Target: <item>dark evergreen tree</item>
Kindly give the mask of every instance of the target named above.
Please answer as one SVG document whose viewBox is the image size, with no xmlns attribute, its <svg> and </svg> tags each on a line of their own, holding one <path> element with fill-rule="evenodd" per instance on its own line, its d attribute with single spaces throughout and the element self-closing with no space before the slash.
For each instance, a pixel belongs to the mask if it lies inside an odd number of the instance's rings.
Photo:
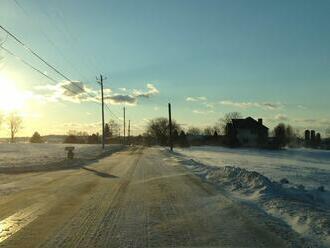
<svg viewBox="0 0 330 248">
<path fill-rule="evenodd" d="M 38 132 L 35 132 L 31 138 L 30 139 L 30 143 L 42 143 L 44 142 L 41 136 Z"/>
<path fill-rule="evenodd" d="M 89 136 L 88 137 L 88 144 L 96 144 L 100 143 L 99 135 L 97 134 L 93 134 Z"/>
<path fill-rule="evenodd" d="M 175 145 L 179 143 L 179 134 L 177 130 L 178 129 L 175 129 L 172 134 L 173 144 Z"/>
<path fill-rule="evenodd" d="M 185 147 L 189 146 L 188 142 L 187 137 L 184 131 L 181 131 L 179 137 L 179 144 L 181 147 Z"/>
<path fill-rule="evenodd" d="M 77 136 L 76 136 L 72 134 L 69 135 L 65 138 L 64 143 L 74 144 L 75 143 L 79 143 Z"/>
<path fill-rule="evenodd" d="M 111 135 L 110 128 L 108 123 L 106 123 L 104 129 L 104 135 L 106 140 L 108 140 Z"/>
</svg>

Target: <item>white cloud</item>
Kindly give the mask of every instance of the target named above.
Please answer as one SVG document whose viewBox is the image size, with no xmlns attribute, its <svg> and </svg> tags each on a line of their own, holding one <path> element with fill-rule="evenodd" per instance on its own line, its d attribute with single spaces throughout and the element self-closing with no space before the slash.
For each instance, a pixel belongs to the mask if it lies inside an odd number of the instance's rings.
<svg viewBox="0 0 330 248">
<path fill-rule="evenodd" d="M 133 96 L 137 97 L 138 99 L 138 97 L 149 98 L 154 95 L 159 94 L 159 90 L 152 84 L 148 83 L 150 84 L 147 84 L 147 91 L 143 91 L 135 89 L 134 91 L 133 89 Z"/>
<path fill-rule="evenodd" d="M 137 98 L 133 96 L 129 95 L 125 95 L 117 94 L 116 95 L 108 96 L 104 98 L 107 101 L 111 104 L 117 105 L 115 104 L 121 104 L 136 105 L 137 101 Z"/>
<path fill-rule="evenodd" d="M 35 87 L 35 91 L 36 91 L 38 95 L 49 101 L 61 101 L 59 100 L 69 101 L 77 103 L 90 101 L 99 101 L 98 96 L 98 92 L 84 85 L 82 82 L 76 81 L 71 82 L 67 81 L 63 81 L 55 85 L 43 85 Z"/>
<path fill-rule="evenodd" d="M 196 97 L 188 97 L 187 96 L 186 101 L 195 102 L 202 101 L 206 101 L 207 99 L 207 98 L 203 96 L 200 96 Z"/>
<path fill-rule="evenodd" d="M 283 114 L 278 114 L 275 116 L 275 120 L 278 121 L 288 121 L 289 119 L 287 115 Z"/>
<path fill-rule="evenodd" d="M 214 104 L 212 103 L 204 102 L 203 104 L 206 108 L 211 109 L 215 108 L 214 107 Z"/>
<path fill-rule="evenodd" d="M 35 91 L 37 92 L 39 96 L 48 101 L 58 101 L 62 100 L 67 101 L 78 103 L 85 102 L 100 102 L 100 90 L 95 90 L 86 86 L 86 85 L 81 82 L 71 82 L 65 81 L 59 83 L 55 85 L 44 85 L 35 87 Z M 109 88 L 104 89 L 104 96 L 105 100 L 111 104 L 121 104 L 136 105 L 138 102 L 138 98 L 149 98 L 157 94 L 159 94 L 159 90 L 152 84 L 146 84 L 147 89 L 146 91 L 133 89 L 130 94 L 126 88 L 121 88 L 121 91 L 127 92 L 127 94 L 123 94 L 115 93 Z"/>
<path fill-rule="evenodd" d="M 300 105 L 296 106 L 300 109 L 304 110 L 308 109 L 306 106 L 302 105 Z"/>
<path fill-rule="evenodd" d="M 103 93 L 104 91 L 104 94 L 111 94 L 112 92 L 113 91 L 109 88 L 105 88 L 107 89 L 104 89 Z"/>
<path fill-rule="evenodd" d="M 204 110 L 194 109 L 196 110 L 191 111 L 196 114 L 200 114 L 204 115 L 205 114 L 210 114 L 215 112 L 211 110 Z"/>
<path fill-rule="evenodd" d="M 135 89 L 133 89 L 131 94 L 115 94 L 104 97 L 112 104 L 124 104 L 133 105 L 133 106 L 137 104 L 139 98 L 149 98 L 155 95 L 159 94 L 159 90 L 152 84 L 147 84 L 147 89 L 146 91 Z M 128 91 L 127 89 L 124 91 Z"/>
<path fill-rule="evenodd" d="M 252 102 L 236 102 L 228 100 L 226 100 L 218 102 L 222 105 L 234 107 L 245 109 L 250 108 L 261 108 L 265 109 L 272 110 L 280 109 L 283 105 L 280 103 L 262 102 L 264 103 Z"/>
</svg>

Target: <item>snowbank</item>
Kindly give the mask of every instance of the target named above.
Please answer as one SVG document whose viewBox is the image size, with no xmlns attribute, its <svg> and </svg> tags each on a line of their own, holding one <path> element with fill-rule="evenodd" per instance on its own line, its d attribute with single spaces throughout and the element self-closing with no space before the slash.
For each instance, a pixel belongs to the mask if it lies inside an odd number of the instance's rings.
<svg viewBox="0 0 330 248">
<path fill-rule="evenodd" d="M 327 190 L 330 190 L 330 151 L 306 149 L 267 150 L 240 148 L 231 149 L 223 147 L 202 146 L 200 147 L 194 147 L 183 149 L 176 149 L 176 151 L 203 164 L 222 167 L 230 165 L 246 169 L 250 171 L 255 171 L 265 176 L 274 181 L 279 181 L 284 178 L 287 178 L 289 182 L 298 185 L 303 184 L 306 188 L 311 189 L 319 187 L 323 185 Z"/>
<path fill-rule="evenodd" d="M 189 169 L 202 178 L 227 190 L 231 195 L 237 199 L 250 202 L 261 208 L 271 215 L 281 219 L 304 237 L 316 241 L 320 241 L 322 245 L 330 246 L 330 196 L 329 192 L 322 189 L 311 189 L 307 190 L 302 186 L 297 186 L 292 184 L 287 180 L 282 180 L 282 182 L 271 181 L 269 178 L 257 172 L 237 167 L 230 166 L 218 167 L 203 164 L 178 154 L 176 158 Z"/>
<path fill-rule="evenodd" d="M 101 145 L 63 144 L 0 144 L 0 173 L 20 172 L 46 170 L 64 168 L 75 166 L 88 161 L 102 157 L 122 149 L 123 145 L 110 145 L 106 146 L 105 150 L 102 150 Z M 75 160 L 66 160 L 67 153 L 65 150 L 65 146 L 74 146 Z"/>
</svg>

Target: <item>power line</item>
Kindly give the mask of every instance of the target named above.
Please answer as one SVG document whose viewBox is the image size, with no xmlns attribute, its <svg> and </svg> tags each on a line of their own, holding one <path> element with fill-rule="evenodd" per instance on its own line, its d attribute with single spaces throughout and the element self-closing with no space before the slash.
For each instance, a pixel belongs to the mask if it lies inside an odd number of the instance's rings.
<svg viewBox="0 0 330 248">
<path fill-rule="evenodd" d="M 70 67 L 73 68 L 76 73 L 78 73 L 87 83 L 87 79 L 86 75 L 83 75 L 80 70 L 77 69 L 73 64 L 59 48 L 52 40 L 44 31 L 41 27 L 40 30 L 40 31 L 44 37 L 48 42 L 58 53 L 63 59 L 66 63 L 67 62 Z M 20 10 L 29 18 L 31 17 L 31 16 L 25 8 L 20 4 L 18 0 L 13 0 Z"/>
<path fill-rule="evenodd" d="M 56 83 L 58 83 L 58 81 L 53 78 L 40 70 L 31 64 L 14 53 L 8 49 L 1 45 L 0 46 L 2 49 L 3 50 L 20 61 L 24 64 L 32 69 L 43 76 L 52 81 Z M 75 95 L 79 93 L 76 92 L 64 85 L 61 85 L 61 86 L 70 92 Z"/>
<path fill-rule="evenodd" d="M 29 67 L 45 77 L 54 82 L 57 83 L 57 81 L 45 73 L 35 67 L 20 57 L 1 45 L 0 46 L 1 48 L 9 54 L 17 59 Z"/>
<path fill-rule="evenodd" d="M 26 45 L 20 39 L 5 28 L 1 25 L 0 24 L 0 28 L 4 31 L 10 36 L 17 42 L 21 45 L 28 51 L 40 60 L 58 74 L 68 81 L 77 88 L 85 92 L 90 96 L 94 98 L 95 96 L 92 95 L 84 89 L 84 88 L 77 84 L 62 73 L 56 68 L 49 63 L 44 59 L 37 53 Z M 57 81 L 56 83 L 58 83 Z"/>
<path fill-rule="evenodd" d="M 110 113 L 118 120 L 121 121 L 121 119 L 115 114 L 114 113 L 110 108 L 108 105 L 108 104 L 105 103 L 105 105 L 107 109 L 109 112 Z"/>
<path fill-rule="evenodd" d="M 41 1 L 40 4 L 35 5 L 39 7 L 39 12 L 43 13 L 44 15 L 52 26 L 57 29 L 57 31 L 61 33 L 62 37 L 66 38 L 67 43 L 70 43 L 70 49 L 72 49 L 76 52 L 80 52 L 77 49 L 76 43 L 78 40 L 77 35 L 74 35 L 73 31 L 75 30 L 70 29 L 67 23 L 63 17 L 63 9 L 58 7 L 60 7 L 60 5 L 56 5 L 57 14 L 56 21 L 60 21 L 63 23 L 61 24 L 55 22 L 53 16 L 48 12 L 46 7 L 44 6 L 40 6 L 42 5 Z M 84 59 L 79 62 L 82 62 L 90 68 L 93 68 L 95 72 L 96 70 L 97 72 L 97 67 L 95 63 L 91 63 L 91 59 Z M 70 66 L 74 67 L 75 69 L 77 68 L 72 65 Z M 95 62 L 95 55 L 93 58 Z M 80 74 L 82 73 L 77 70 Z M 71 42 L 74 41 L 76 42 Z"/>
<path fill-rule="evenodd" d="M 13 34 L 2 26 L 1 24 L 0 27 L 3 31 L 4 31 L 16 41 L 21 45 L 28 51 L 31 53 L 45 64 L 52 69 L 57 73 L 67 80 L 70 81 L 71 81 L 70 79 L 53 66 L 50 64 L 39 55 L 33 50 L 26 45 L 19 39 Z"/>
<path fill-rule="evenodd" d="M 93 98 L 95 98 L 95 95 L 90 94 L 86 89 L 82 87 L 75 82 L 73 81 L 61 72 L 55 67 L 49 63 L 44 59 L 36 52 L 29 47 L 15 35 L 1 25 L 0 24 L 0 28 L 4 31 L 17 42 L 21 45 L 29 52 L 36 57 L 46 65 L 58 74 L 68 81 L 77 88 L 88 95 Z M 1 46 L 6 52 L 13 56 L 32 69 L 50 80 L 56 83 L 58 83 L 58 81 L 48 75 L 32 65 L 23 59 L 6 48 L 2 46 Z M 120 121 L 121 121 L 119 117 L 113 113 L 108 105 L 109 104 L 104 103 L 108 111 L 116 118 Z M 75 95 L 79 94 L 80 93 L 76 92 L 64 85 L 61 86 L 64 88 Z"/>
<path fill-rule="evenodd" d="M 17 55 L 13 53 L 13 52 L 6 48 L 1 45 L 0 46 L 5 52 L 6 52 L 20 61 L 24 64 L 29 67 L 33 70 L 45 77 L 53 82 L 58 83 L 58 81 L 53 78 L 40 70 L 34 66 Z M 64 85 L 61 86 L 70 92 L 75 95 L 78 94 L 78 93 L 69 88 Z M 106 107 L 109 112 L 120 121 L 120 120 L 111 110 L 107 104 L 105 104 Z M 99 104 L 99 102 L 95 102 L 93 103 Z"/>
<path fill-rule="evenodd" d="M 2 46 L 1 47 L 2 49 L 19 60 L 26 65 L 35 71 L 47 78 L 55 83 L 58 83 L 58 81 L 48 75 L 35 67 L 31 64 L 26 61 L 8 49 Z M 62 76 L 64 76 L 64 78 L 68 79 L 69 82 L 84 92 L 87 93 L 90 97 L 95 98 L 95 96 L 86 91 L 84 88 L 72 81 L 61 73 L 58 73 Z M 62 85 L 62 87 L 74 94 L 78 94 L 78 92 L 76 92 L 69 88 L 64 85 Z M 15 41 L 16 40 L 25 47 L 27 47 L 25 45 L 8 31 L 10 33 L 6 33 L 12 37 L 15 37 Z M 107 104 L 105 104 L 109 112 L 119 120 L 120 120 L 111 110 Z M 7 31 L 8 30 L 4 29 L 0 24 L 0 28 Z M 48 65 L 49 65 L 47 62 L 45 63 Z M 40 60 L 44 61 L 43 59 Z M 30 50 L 28 51 L 33 51 L 31 50 Z M 52 65 L 51 68 L 53 68 Z M 39 55 L 38 58 L 40 57 Z M 56 72 L 58 71 L 57 69 Z"/>
</svg>

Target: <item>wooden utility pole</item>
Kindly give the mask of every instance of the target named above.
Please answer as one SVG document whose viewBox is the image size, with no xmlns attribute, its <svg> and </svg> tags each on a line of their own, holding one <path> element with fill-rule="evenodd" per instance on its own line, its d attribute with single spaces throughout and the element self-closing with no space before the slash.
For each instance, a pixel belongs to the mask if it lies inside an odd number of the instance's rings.
<svg viewBox="0 0 330 248">
<path fill-rule="evenodd" d="M 97 77 L 97 82 L 100 84 L 101 88 L 101 92 L 102 108 L 102 149 L 106 148 L 105 147 L 105 134 L 104 130 L 105 126 L 104 121 L 104 102 L 103 85 L 103 81 L 104 79 L 102 75 L 101 74 L 99 80 Z"/>
<path fill-rule="evenodd" d="M 173 147 L 172 132 L 172 124 L 171 109 L 171 103 L 168 103 L 169 119 L 169 140 L 170 150 L 173 151 Z"/>
<path fill-rule="evenodd" d="M 130 127 L 130 121 L 129 119 L 128 128 L 128 144 L 130 144 L 130 136 L 131 132 Z"/>
<path fill-rule="evenodd" d="M 122 121 L 124 121 L 123 126 L 124 124 L 123 137 L 123 142 L 125 145 L 126 133 L 126 110 L 124 106 L 123 111 L 124 120 Z"/>
</svg>

